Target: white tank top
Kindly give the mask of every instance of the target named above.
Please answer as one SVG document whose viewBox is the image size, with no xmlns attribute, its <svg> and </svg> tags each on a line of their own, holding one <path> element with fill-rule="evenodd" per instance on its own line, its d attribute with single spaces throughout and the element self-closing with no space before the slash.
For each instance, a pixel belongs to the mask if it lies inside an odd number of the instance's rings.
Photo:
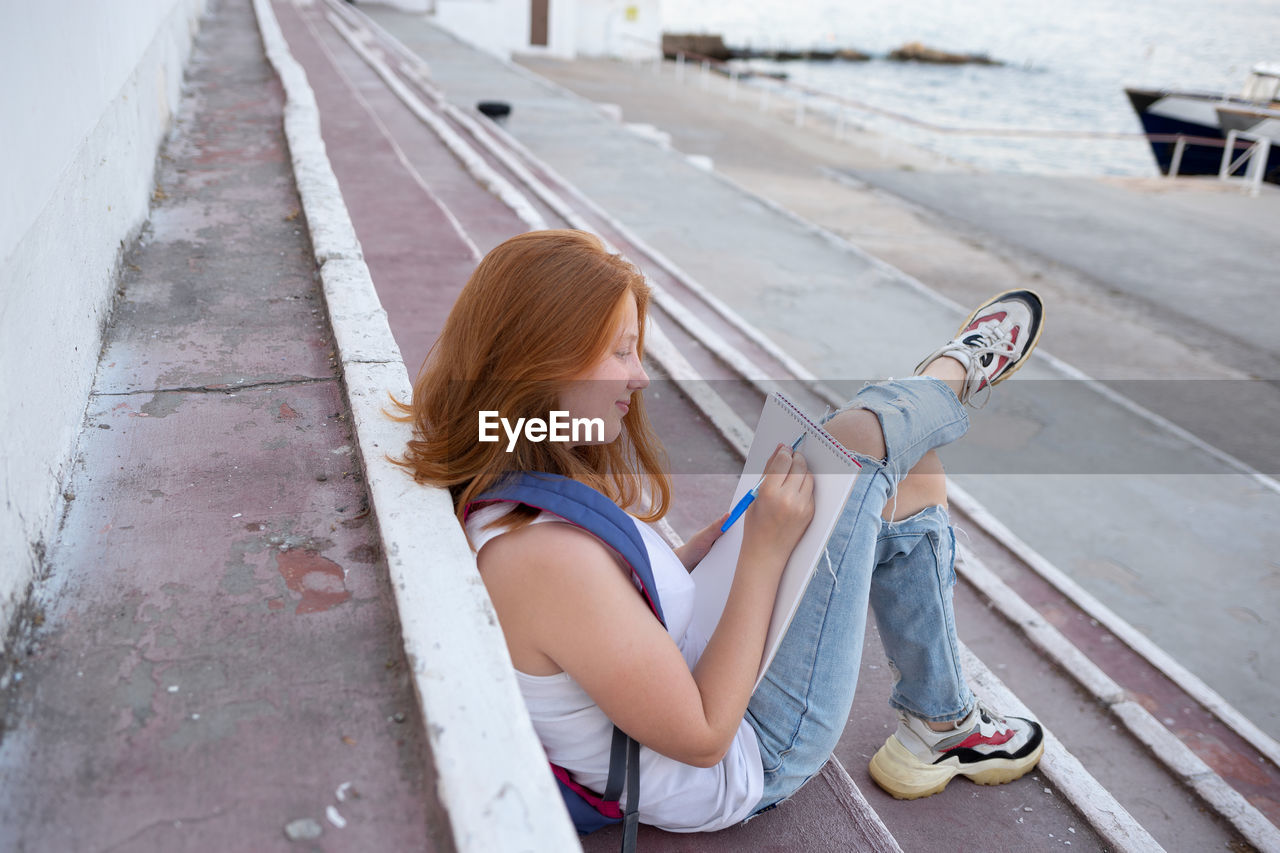
<svg viewBox="0 0 1280 853">
<path fill-rule="evenodd" d="M 754 730 L 744 719 L 725 757 L 714 767 L 700 768 L 682 763 L 641 746 L 639 817 L 644 823 L 675 832 L 716 831 L 744 820 L 761 800 L 763 789 L 762 762 Z M 613 725 L 584 690 L 566 672 L 542 677 L 516 671 L 517 681 L 537 733 L 550 761 L 568 771 L 576 782 L 595 792 L 603 791 L 607 780 Z M 646 524 L 635 522 L 646 545 L 668 630 L 692 671 L 708 640 L 691 627 L 695 586 L 688 573 L 666 541 Z M 487 542 L 504 532 L 499 528 L 484 528 L 509 511 L 511 504 L 494 504 L 472 512 L 467 521 L 467 531 L 477 555 Z M 532 522 L 565 522 L 550 513 L 541 513 Z"/>
</svg>

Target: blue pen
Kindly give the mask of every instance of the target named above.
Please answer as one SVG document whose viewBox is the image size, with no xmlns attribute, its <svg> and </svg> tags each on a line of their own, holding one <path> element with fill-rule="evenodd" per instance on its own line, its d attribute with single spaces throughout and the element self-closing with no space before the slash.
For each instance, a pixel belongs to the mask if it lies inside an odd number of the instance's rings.
<svg viewBox="0 0 1280 853">
<path fill-rule="evenodd" d="M 727 531 L 745 512 L 757 496 L 758 491 L 764 480 L 763 474 L 758 481 L 737 503 L 733 508 L 727 519 L 721 528 L 721 532 Z M 804 432 L 791 444 L 792 453 L 797 449 L 805 437 Z"/>
</svg>

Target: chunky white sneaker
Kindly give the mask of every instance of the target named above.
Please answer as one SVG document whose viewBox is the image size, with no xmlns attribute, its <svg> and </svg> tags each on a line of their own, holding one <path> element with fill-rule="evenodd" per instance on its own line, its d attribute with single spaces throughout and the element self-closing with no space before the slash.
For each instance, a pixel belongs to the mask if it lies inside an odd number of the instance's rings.
<svg viewBox="0 0 1280 853">
<path fill-rule="evenodd" d="M 976 309 L 960 328 L 955 338 L 928 356 L 917 365 L 914 375 L 919 375 L 928 365 L 941 356 L 951 357 L 966 367 L 966 381 L 959 396 L 962 403 L 973 405 L 971 401 L 978 392 L 1002 381 L 1020 368 L 1037 344 L 1042 330 L 1043 306 L 1039 296 L 1031 290 L 1012 290 L 997 295 Z"/>
<path fill-rule="evenodd" d="M 935 732 L 921 720 L 901 713 L 898 728 L 872 758 L 869 769 L 872 777 L 879 786 L 897 799 L 916 799 L 940 792 L 955 775 L 964 775 L 980 785 L 1002 784 L 1020 778 L 1036 766 L 1043 752 L 1043 730 L 1037 722 L 1017 717 L 1001 717 L 979 702 L 953 731 Z"/>
</svg>

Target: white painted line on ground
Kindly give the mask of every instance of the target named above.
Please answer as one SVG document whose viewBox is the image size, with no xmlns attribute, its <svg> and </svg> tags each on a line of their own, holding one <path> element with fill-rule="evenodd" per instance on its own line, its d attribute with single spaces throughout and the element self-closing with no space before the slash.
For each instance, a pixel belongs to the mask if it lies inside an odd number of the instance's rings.
<svg viewBox="0 0 1280 853">
<path fill-rule="evenodd" d="M 1026 543 L 966 491 L 949 480 L 948 485 L 949 500 L 978 524 L 1019 559 L 1058 590 L 1084 612 L 1101 624 L 1230 728 L 1256 748 L 1274 764 L 1280 767 L 1280 745 L 1200 679 Z"/>
<path fill-rule="evenodd" d="M 375 20 L 357 9 L 344 0 L 327 0 L 329 8 L 341 16 L 354 27 L 361 27 L 373 33 L 379 41 L 391 47 L 400 59 L 408 76 L 416 77 L 428 83 L 431 79 L 430 67 L 426 61 L 393 37 Z"/>
<path fill-rule="evenodd" d="M 286 90 L 286 134 L 327 297 L 335 307 L 335 339 L 358 344 L 356 353 L 343 353 L 344 384 L 401 621 L 401 630 L 437 776 L 436 795 L 447 814 L 454 848 L 469 853 L 523 849 L 582 850 L 523 704 L 497 621 L 446 490 L 420 486 L 386 458 L 403 450 L 411 428 L 386 417 L 387 393 L 409 400 L 412 388 L 382 315 L 370 308 L 370 294 L 377 301 L 347 211 L 320 139 L 318 111 L 305 74 L 290 53 L 268 0 L 253 1 L 267 55 Z M 326 275 L 325 267 L 343 261 Z"/>
<path fill-rule="evenodd" d="M 1126 691 L 1087 657 L 1055 627 L 1047 622 L 1042 615 L 992 572 L 970 548 L 958 543 L 956 567 L 958 572 L 983 595 L 989 598 L 1004 617 L 1020 629 L 1037 648 L 1083 686 L 1097 699 L 1109 706 L 1126 698 Z"/>
<path fill-rule="evenodd" d="M 665 334 L 654 320 L 650 319 L 646 333 L 646 354 L 655 360 L 695 406 L 712 421 L 716 428 L 730 445 L 745 458 L 750 446 L 754 432 L 696 371 Z"/>
<path fill-rule="evenodd" d="M 766 352 L 795 378 L 821 393 L 816 377 L 799 362 L 762 332 L 659 251 L 641 238 L 631 229 L 606 211 L 502 128 L 495 126 L 486 130 L 547 175 L 582 208 L 590 212 L 694 294 L 732 327 Z M 691 312 L 677 303 L 674 307 L 663 303 L 663 307 L 696 337 L 700 335 L 685 324 L 687 319 L 697 324 L 696 328 L 707 328 Z M 735 349 L 730 352 L 731 363 L 745 378 L 761 375 L 760 369 L 742 355 L 743 365 L 737 364 L 740 354 Z"/>
<path fill-rule="evenodd" d="M 1138 853 L 1163 850 L 1162 846 L 1142 827 L 1060 742 L 1046 727 L 1044 732 L 1045 750 L 1038 768 L 1085 817 L 1096 831 L 1117 850 Z M 1035 718 L 1031 711 L 962 643 L 961 648 L 962 664 L 974 693 L 1001 713 L 1028 718 Z"/>
<path fill-rule="evenodd" d="M 1103 703 L 1150 752 L 1230 823 L 1252 844 L 1260 850 L 1280 850 L 1280 832 L 1248 801 L 1143 707 L 1129 698 L 1126 692 L 992 571 L 967 547 L 959 544 L 957 569 L 982 594 L 988 597 L 1005 618 L 1022 630 L 1036 647 Z"/>
<path fill-rule="evenodd" d="M 1130 731 L 1147 745 L 1151 752 L 1165 760 L 1164 755 L 1169 754 L 1168 764 L 1196 793 L 1218 813 L 1226 818 L 1257 850 L 1272 853 L 1280 852 L 1280 831 L 1196 755 L 1182 745 L 1181 741 L 1137 703 L 1131 700 L 1112 705 L 1112 711 L 1123 720 Z"/>
<path fill-rule="evenodd" d="M 546 205 L 573 227 L 600 236 L 610 251 L 618 252 L 617 248 L 559 195 L 530 173 L 510 152 L 516 144 L 512 139 L 510 145 L 499 144 L 471 117 L 447 102 L 440 93 L 428 84 L 423 84 L 432 97 L 452 119 L 460 124 L 493 156 L 507 168 Z M 721 339 L 719 334 L 686 308 L 659 284 L 648 278 L 654 300 L 684 328 L 764 393 L 768 393 L 767 376 L 751 361 Z M 668 262 L 659 260 L 659 264 L 685 285 L 698 291 L 704 301 L 710 302 L 716 298 L 702 289 L 699 285 Z M 403 87 L 394 90 L 417 115 L 430 110 Z M 593 211 L 635 244 L 639 242 L 620 225 L 597 208 Z M 789 356 L 762 336 L 776 358 L 790 365 Z M 366 59 L 384 79 L 393 72 L 367 55 Z M 513 190 L 522 204 L 529 204 L 527 199 L 517 190 Z M 638 245 L 641 250 L 660 259 L 652 249 Z M 560 180 L 561 185 L 571 186 Z"/>
<path fill-rule="evenodd" d="M 846 812 L 850 814 L 858 828 L 858 839 L 872 844 L 869 848 L 858 848 L 868 850 L 872 853 L 904 853 L 878 814 L 872 807 L 838 758 L 833 754 L 820 772 L 823 779 L 828 783 L 836 797 L 844 803 Z"/>
<path fill-rule="evenodd" d="M 290 143 L 291 158 L 300 197 L 307 212 L 308 227 L 315 255 L 319 263 L 332 259 L 362 260 L 362 250 L 346 213 L 319 129 L 319 116 L 313 93 L 302 69 L 288 52 L 274 15 L 260 0 L 254 2 L 268 57 L 280 78 L 287 95 L 283 118 L 286 136 L 297 143 Z"/>
<path fill-rule="evenodd" d="M 320 269 L 323 290 L 340 362 L 401 363 L 401 353 L 390 331 L 386 314 L 375 291 L 367 266 L 363 260 L 333 259 L 323 263 Z"/>
<path fill-rule="evenodd" d="M 1108 400 L 1193 446 L 1234 470 L 1251 478 L 1270 491 L 1280 494 L 1280 482 L 1143 406 L 1115 391 L 1096 379 L 1040 348 L 1036 356 L 1069 378 L 1080 382 Z M 936 291 L 912 276 L 861 249 L 828 229 L 807 220 L 772 200 L 754 193 L 723 173 L 712 172 L 715 177 L 740 192 L 756 200 L 820 237 L 833 246 L 864 261 L 938 304 L 953 310 L 961 318 L 967 316 L 970 309 Z"/>
<path fill-rule="evenodd" d="M 321 51 L 325 54 L 335 72 L 345 83 L 352 97 L 366 112 L 383 138 L 391 148 L 402 166 L 410 175 L 432 204 L 442 213 L 457 235 L 469 248 L 474 259 L 478 261 L 482 254 L 453 213 L 435 193 L 412 163 L 380 117 L 342 67 L 337 58 L 324 42 L 309 19 L 304 18 L 304 22 Z"/>
<path fill-rule="evenodd" d="M 415 96 L 384 62 L 374 56 L 338 16 L 328 13 L 329 22 L 351 47 L 378 75 L 391 90 L 441 141 L 459 160 L 474 179 L 514 211 L 530 230 L 542 230 L 548 227 L 542 216 L 514 186 L 480 157 L 446 123 Z"/>
<path fill-rule="evenodd" d="M 1150 835 L 1079 762 L 1049 730 L 1045 729 L 1045 753 L 1039 765 L 1040 769 L 1090 822 L 1094 829 L 1119 850 L 1134 851 L 1152 851 L 1164 849 Z M 980 697 L 1005 713 L 1032 718 L 1034 714 L 966 647 L 962 646 L 961 651 L 963 666 L 975 691 Z"/>
</svg>

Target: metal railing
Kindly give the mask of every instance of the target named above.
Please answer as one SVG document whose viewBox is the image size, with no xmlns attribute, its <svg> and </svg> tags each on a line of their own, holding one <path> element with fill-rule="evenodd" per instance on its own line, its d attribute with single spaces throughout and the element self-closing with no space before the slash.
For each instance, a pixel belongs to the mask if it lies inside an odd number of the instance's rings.
<svg viewBox="0 0 1280 853">
<path fill-rule="evenodd" d="M 1167 177 L 1178 177 L 1185 147 L 1189 145 L 1221 147 L 1224 153 L 1218 177 L 1225 181 L 1235 180 L 1243 182 L 1252 197 L 1259 195 L 1270 152 L 1270 140 L 1230 131 L 1226 139 L 1178 134 L 1149 133 L 1137 131 L 1099 131 L 1052 129 L 953 126 L 940 124 L 857 100 L 853 98 L 782 79 L 770 77 L 771 85 L 760 87 L 758 109 L 768 111 L 772 93 L 778 90 L 795 95 L 794 125 L 804 128 L 806 119 L 806 99 L 818 99 L 836 105 L 833 119 L 835 136 L 843 141 L 849 109 L 877 115 L 938 134 L 1016 138 L 1144 140 L 1150 143 L 1174 143 L 1174 151 Z M 676 82 L 684 83 L 689 59 L 700 65 L 699 86 L 706 91 L 713 70 L 729 80 L 728 99 L 736 102 L 742 71 L 727 62 L 690 51 L 679 51 L 674 54 Z M 653 62 L 654 73 L 659 74 L 665 57 L 659 49 Z M 1247 162 L 1246 176 L 1238 178 L 1233 174 Z M 1245 152 L 1232 162 L 1231 155 L 1242 145 Z M 755 72 L 747 72 L 746 77 L 762 76 Z"/>
<path fill-rule="evenodd" d="M 1271 140 L 1266 137 L 1257 137 L 1234 130 L 1230 130 L 1223 144 L 1223 154 L 1218 175 L 1221 180 L 1241 180 L 1247 186 L 1252 197 L 1259 195 L 1262 181 L 1265 175 L 1270 154 Z M 1251 140 L 1243 153 L 1235 161 L 1230 160 L 1242 136 L 1245 140 Z M 1246 165 L 1245 175 L 1240 178 L 1233 177 L 1236 170 L 1242 165 Z"/>
</svg>

